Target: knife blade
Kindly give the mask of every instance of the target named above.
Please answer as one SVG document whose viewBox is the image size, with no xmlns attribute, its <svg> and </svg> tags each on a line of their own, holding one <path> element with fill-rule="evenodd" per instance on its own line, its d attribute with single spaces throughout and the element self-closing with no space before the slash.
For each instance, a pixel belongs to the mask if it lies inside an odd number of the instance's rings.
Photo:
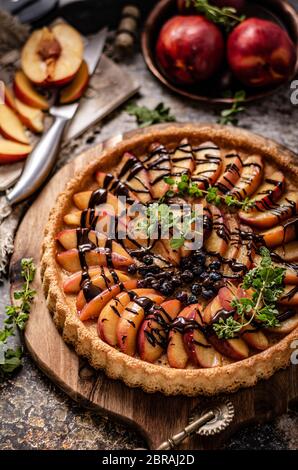
<svg viewBox="0 0 298 470">
<path fill-rule="evenodd" d="M 26 199 L 30 196 L 44 183 L 55 163 L 57 154 L 66 125 L 74 116 L 79 106 L 80 102 L 60 106 L 58 105 L 51 106 L 50 113 L 54 118 L 52 126 L 43 135 L 27 159 L 23 171 L 19 180 L 11 191 L 5 196 L 9 206 L 18 203 Z M 101 58 L 108 30 L 104 28 L 90 38 L 84 52 L 84 58 L 88 66 L 89 74 L 89 79 L 93 74 Z"/>
</svg>

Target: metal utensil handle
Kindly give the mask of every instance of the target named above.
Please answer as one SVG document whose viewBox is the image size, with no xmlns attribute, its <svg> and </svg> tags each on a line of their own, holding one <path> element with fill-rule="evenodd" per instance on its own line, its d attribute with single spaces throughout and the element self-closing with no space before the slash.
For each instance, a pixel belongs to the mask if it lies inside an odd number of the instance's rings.
<svg viewBox="0 0 298 470">
<path fill-rule="evenodd" d="M 173 449 L 179 444 L 184 441 L 187 437 L 194 433 L 200 427 L 205 424 L 209 421 L 213 419 L 215 415 L 214 415 L 213 411 L 209 411 L 198 419 L 187 426 L 180 432 L 171 437 L 165 441 L 159 446 L 157 450 L 168 450 Z"/>
<path fill-rule="evenodd" d="M 6 197 L 9 204 L 13 204 L 18 203 L 32 195 L 42 184 L 46 179 L 53 167 L 56 160 L 57 152 L 59 148 L 63 133 L 68 120 L 60 116 L 57 116 L 48 131 L 44 134 L 27 159 L 23 171 L 19 180 L 12 190 L 8 193 Z"/>
</svg>

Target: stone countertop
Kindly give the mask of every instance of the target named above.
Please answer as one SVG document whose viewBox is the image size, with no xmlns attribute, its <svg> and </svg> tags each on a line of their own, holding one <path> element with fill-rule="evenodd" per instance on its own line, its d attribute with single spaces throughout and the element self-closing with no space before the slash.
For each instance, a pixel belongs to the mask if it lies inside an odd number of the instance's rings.
<svg viewBox="0 0 298 470">
<path fill-rule="evenodd" d="M 130 449 L 145 445 L 137 434 L 112 420 L 104 418 L 79 406 L 65 395 L 38 370 L 31 358 L 25 355 L 23 368 L 10 379 L 0 384 L 0 449 Z M 298 109 L 291 104 L 290 97 L 291 91 L 289 85 L 284 87 L 272 97 L 249 105 L 239 120 L 239 126 L 275 140 L 295 151 L 298 138 L 297 120 L 298 116 Z M 219 108 L 211 107 L 185 99 L 170 93 L 157 82 L 148 71 L 140 54 L 135 54 L 131 60 L 121 65 L 137 76 L 142 85 L 141 94 L 137 99 L 137 103 L 151 107 L 162 101 L 171 108 L 178 121 L 216 122 L 219 114 Z M 263 425 L 248 426 L 231 438 L 224 448 L 231 449 L 298 449 L 298 408 L 296 404 L 288 413 L 270 423 Z M 75 140 L 61 152 L 58 167 L 88 147 L 119 132 L 127 131 L 136 128 L 135 119 L 127 115 L 123 109 L 119 109 L 102 123 L 95 126 L 82 137 Z M 8 281 L 0 287 L 0 312 L 4 312 L 4 306 L 9 303 Z"/>
</svg>

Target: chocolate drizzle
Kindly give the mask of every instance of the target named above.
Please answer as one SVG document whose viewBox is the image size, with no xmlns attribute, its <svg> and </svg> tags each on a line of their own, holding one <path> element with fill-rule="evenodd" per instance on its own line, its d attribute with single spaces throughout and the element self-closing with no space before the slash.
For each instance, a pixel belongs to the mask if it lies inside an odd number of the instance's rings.
<svg viewBox="0 0 298 470">
<path fill-rule="evenodd" d="M 261 212 L 269 210 L 274 206 L 276 195 L 276 188 L 279 194 L 283 191 L 284 184 L 283 180 L 278 180 L 267 178 L 263 181 L 266 185 L 270 185 L 268 189 L 258 192 L 255 198 L 255 206 L 256 210 Z"/>
<path fill-rule="evenodd" d="M 286 243 L 290 241 L 298 238 L 298 216 L 295 216 L 281 223 L 279 227 L 275 227 L 275 229 L 281 228 L 282 230 L 282 234 L 283 238 L 280 244 L 280 246 L 284 246 Z M 259 242 L 264 244 L 264 241 L 265 235 L 256 235 L 256 237 L 258 237 Z"/>
<path fill-rule="evenodd" d="M 111 274 L 114 281 L 118 284 L 119 280 L 116 272 L 114 271 L 112 245 L 113 241 L 108 238 L 104 239 L 104 246 L 99 246 L 99 239 L 95 227 L 99 216 L 95 211 L 95 207 L 100 205 L 106 203 L 108 194 L 107 189 L 100 188 L 92 192 L 87 209 L 83 210 L 81 216 L 81 227 L 76 229 L 77 239 L 77 246 L 80 264 L 82 270 L 81 285 L 86 302 L 90 302 L 95 297 L 101 293 L 102 289 L 92 283 L 89 272 L 88 265 L 86 258 L 87 253 L 91 251 L 96 251 L 105 255 L 107 268 Z M 110 288 L 109 284 L 110 284 L 103 267 L 101 267 L 101 275 L 104 281 L 106 288 Z M 90 240 L 90 235 L 91 229 L 93 235 L 95 238 L 95 243 Z"/>
<path fill-rule="evenodd" d="M 296 216 L 297 212 L 297 202 L 292 200 L 288 198 L 285 198 L 285 202 L 281 204 L 276 204 L 269 206 L 269 211 L 272 216 L 275 217 L 275 221 L 271 225 L 281 222 L 289 217 L 293 217 Z M 262 212 L 261 208 L 257 209 Z"/>
<path fill-rule="evenodd" d="M 110 237 L 100 241 L 96 228 L 100 213 L 97 207 L 107 202 L 109 192 L 117 196 L 125 196 L 127 205 L 133 205 L 138 199 L 133 194 L 151 194 L 142 173 L 145 168 L 150 172 L 152 188 L 164 180 L 165 176 L 177 177 L 188 173 L 192 181 L 203 183 L 205 188 L 209 187 L 212 176 L 220 167 L 222 160 L 217 146 L 212 144 L 192 148 L 187 141 L 183 141 L 171 153 L 160 143 L 151 144 L 149 153 L 143 157 L 141 161 L 131 154 L 125 154 L 122 166 L 117 177 L 111 174 L 102 175 L 102 187 L 92 192 L 87 208 L 81 212 L 80 227 L 76 230 L 78 254 L 82 272 L 81 279 L 81 287 L 87 304 L 104 290 L 110 290 L 114 284 L 119 285 L 120 292 L 126 292 L 132 303 L 125 309 L 137 316 L 141 310 L 137 307 L 143 308 L 146 325 L 144 333 L 151 346 L 166 349 L 170 332 L 174 331 L 183 335 L 198 329 L 207 339 L 216 334 L 212 326 L 221 319 L 225 319 L 236 314 L 235 310 L 221 308 L 214 314 L 211 322 L 207 324 L 198 309 L 196 318 L 186 318 L 179 316 L 172 320 L 171 316 L 151 299 L 143 295 L 139 296 L 133 291 L 127 291 L 114 269 L 113 258 L 113 241 Z M 242 249 L 241 257 L 229 259 L 217 253 L 207 253 L 224 265 L 229 265 L 232 273 L 223 277 L 237 280 L 248 270 L 248 266 L 253 262 L 253 256 L 257 246 L 264 243 L 261 235 L 255 234 L 246 226 L 231 231 L 220 213 L 213 213 L 206 204 L 203 215 L 203 224 L 205 235 L 214 230 L 217 236 L 228 244 Z M 227 162 L 220 183 L 215 184 L 224 195 L 233 189 L 233 195 L 240 199 L 247 195 L 246 186 L 250 184 L 257 173 L 264 167 L 256 161 L 244 163 L 238 153 L 231 153 L 225 156 Z M 282 190 L 284 184 L 282 180 L 266 178 L 264 183 L 270 186 L 256 196 L 261 198 L 257 210 L 269 210 L 281 222 L 287 215 L 292 217 L 282 224 L 285 243 L 287 231 L 293 229 L 298 237 L 298 218 L 295 201 L 285 198 L 286 204 L 280 205 L 274 202 L 276 188 Z M 145 253 L 150 252 L 154 262 L 147 268 L 158 267 L 158 262 L 164 263 L 163 267 L 172 269 L 173 274 L 176 274 L 171 263 L 153 250 L 158 240 L 149 240 L 147 247 L 127 235 L 126 240 L 130 242 L 133 249 L 128 250 L 130 255 L 141 261 Z M 106 267 L 100 267 L 100 287 L 93 283 L 88 268 L 87 255 L 91 250 L 105 255 Z M 275 253 L 271 253 L 272 260 L 295 271 L 298 276 L 298 264 L 287 263 Z M 283 321 L 295 315 L 295 308 L 279 313 L 278 320 Z M 293 286 L 282 298 L 290 301 L 298 291 L 298 286 Z M 115 298 L 115 304 L 110 306 L 117 317 L 121 317 L 120 309 L 121 301 Z M 118 236 L 119 217 L 115 217 L 115 239 L 125 247 L 124 240 Z M 239 335 L 258 331 L 262 327 L 252 320 L 251 329 L 243 331 Z M 236 187 L 228 175 L 237 175 L 238 182 Z M 194 162 L 196 166 L 192 175 L 189 174 L 190 162 Z M 210 344 L 202 344 L 192 339 L 193 343 L 206 348 L 210 348 Z M 135 329 L 136 325 L 132 316 L 128 321 Z M 154 281 L 160 282 L 153 271 Z M 254 167 L 256 172 L 245 170 Z M 173 293 L 178 284 L 173 284 Z M 248 262 L 241 262 L 247 258 Z M 137 190 L 134 186 L 137 181 Z"/>
<path fill-rule="evenodd" d="M 252 161 L 247 162 L 247 161 L 243 163 L 243 170 L 239 179 L 236 185 L 232 191 L 233 196 L 237 198 L 240 201 L 244 199 L 248 196 L 247 189 L 251 184 L 258 174 L 262 173 L 263 166 L 261 163 L 257 163 L 256 159 L 252 159 Z"/>
<path fill-rule="evenodd" d="M 124 196 L 126 199 L 126 203 L 130 205 L 133 205 L 136 201 L 136 200 L 131 194 L 129 190 L 124 183 L 115 177 L 111 174 L 106 174 L 103 180 L 103 188 L 115 195 L 118 196 Z"/>
<path fill-rule="evenodd" d="M 150 152 L 142 159 L 143 163 L 146 168 L 150 173 L 151 177 L 151 186 L 154 188 L 155 185 L 164 180 L 165 177 L 170 175 L 170 157 L 169 153 L 166 148 L 162 145 L 158 143 L 153 143 L 150 148 Z"/>
<path fill-rule="evenodd" d="M 176 177 L 180 177 L 184 174 L 189 175 L 188 162 L 193 162 L 193 155 L 192 150 L 187 140 L 183 140 L 171 154 L 171 159 L 172 167 L 171 176 Z"/>
<path fill-rule="evenodd" d="M 291 318 L 297 314 L 296 310 L 294 309 L 290 309 L 283 312 L 280 312 L 277 316 L 278 321 L 281 322 L 285 321 Z"/>
<path fill-rule="evenodd" d="M 173 330 L 178 332 L 183 335 L 194 330 L 198 330 L 202 333 L 207 337 L 211 335 L 210 326 L 205 323 L 202 325 L 194 319 L 182 317 L 177 316 L 169 326 L 169 330 Z M 197 341 L 193 339 L 194 343 L 204 348 L 210 348 L 212 345 L 202 343 Z"/>
<path fill-rule="evenodd" d="M 172 319 L 164 309 L 159 305 L 154 304 L 146 314 L 146 318 L 148 322 L 147 326 L 144 332 L 150 344 L 154 347 L 158 346 L 164 349 L 166 349 L 168 342 L 168 337 L 169 329 Z"/>
<path fill-rule="evenodd" d="M 225 156 L 225 160 L 233 159 L 234 161 L 227 164 L 223 173 L 222 177 L 215 183 L 215 187 L 217 187 L 222 194 L 226 194 L 234 188 L 234 182 L 229 179 L 234 175 L 239 179 L 241 175 L 241 170 L 243 166 L 243 162 L 240 156 L 236 153 L 232 153 Z M 238 162 L 239 166 L 235 163 Z"/>
<path fill-rule="evenodd" d="M 125 183 L 128 188 L 134 192 L 138 194 L 150 194 L 149 190 L 144 181 L 140 173 L 144 171 L 144 167 L 141 161 L 134 156 L 130 155 L 126 159 L 124 164 L 121 169 L 119 173 L 119 179 L 125 178 Z M 133 187 L 128 183 L 135 179 L 137 181 L 140 187 L 139 190 Z"/>
<path fill-rule="evenodd" d="M 213 218 L 213 228 L 216 232 L 217 236 L 222 239 L 227 243 L 229 242 L 229 237 L 230 239 L 229 232 L 227 225 L 223 222 L 220 221 L 221 217 L 221 215 L 215 215 Z"/>
<path fill-rule="evenodd" d="M 246 258 L 249 263 L 245 264 L 234 258 L 226 258 L 218 253 L 210 252 L 206 251 L 209 256 L 216 257 L 221 264 L 229 266 L 234 274 L 226 274 L 223 276 L 227 279 L 239 279 L 239 274 L 244 275 L 248 269 L 247 265 L 253 263 L 253 257 L 258 243 L 263 240 L 256 234 L 254 234 L 250 228 L 233 230 L 231 233 L 227 225 L 218 220 L 212 225 L 214 226 L 218 237 L 224 240 L 225 242 L 235 246 L 239 246 L 243 253 L 242 257 Z"/>
<path fill-rule="evenodd" d="M 149 309 L 149 318 L 151 321 L 147 326 L 144 332 L 150 344 L 154 347 L 158 346 L 165 350 L 168 344 L 168 336 L 171 330 L 178 332 L 183 335 L 190 331 L 197 330 L 201 331 L 205 335 L 207 336 L 207 326 L 200 325 L 196 320 L 177 316 L 173 321 L 159 305 Z M 212 347 L 208 344 L 199 343 L 193 339 L 194 343 L 205 348 L 209 348 Z M 163 315 L 167 315 L 166 319 Z"/>
<path fill-rule="evenodd" d="M 92 192 L 92 194 L 89 201 L 88 208 L 91 209 L 98 205 L 103 204 L 107 202 L 107 198 L 108 194 L 107 190 L 103 188 L 99 188 Z"/>
<path fill-rule="evenodd" d="M 295 272 L 296 272 L 297 276 L 298 276 L 298 263 L 288 262 L 283 259 L 283 258 L 273 251 L 270 254 L 272 260 L 277 264 L 279 264 Z"/>
<path fill-rule="evenodd" d="M 195 169 L 191 177 L 192 181 L 198 183 L 202 183 L 206 190 L 210 184 L 213 175 L 218 169 L 221 164 L 222 160 L 217 146 L 205 146 L 203 145 L 192 149 L 193 151 L 195 163 Z"/>
<path fill-rule="evenodd" d="M 98 218 L 100 214 L 96 213 L 95 207 L 106 203 L 107 199 L 108 193 L 106 189 L 100 188 L 92 192 L 88 205 L 88 208 L 83 210 L 81 214 L 81 218 L 80 223 L 81 228 L 86 228 L 95 229 Z"/>
<path fill-rule="evenodd" d="M 205 205 L 203 209 L 203 225 L 204 235 L 207 239 L 207 236 L 211 233 L 213 225 L 212 215 L 211 212 L 210 207 L 207 205 Z"/>
<path fill-rule="evenodd" d="M 290 301 L 295 295 L 298 291 L 298 286 L 293 286 L 288 292 L 283 294 L 281 298 L 278 300 L 283 300 Z"/>
</svg>

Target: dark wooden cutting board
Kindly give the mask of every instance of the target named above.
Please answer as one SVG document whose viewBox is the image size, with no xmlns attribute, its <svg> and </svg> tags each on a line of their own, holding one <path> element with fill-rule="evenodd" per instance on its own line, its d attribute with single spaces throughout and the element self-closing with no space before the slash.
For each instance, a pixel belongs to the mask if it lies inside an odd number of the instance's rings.
<svg viewBox="0 0 298 470">
<path fill-rule="evenodd" d="M 119 136 L 112 140 L 92 148 L 61 169 L 49 182 L 29 209 L 20 226 L 15 239 L 15 248 L 11 263 L 11 285 L 12 291 L 19 287 L 20 279 L 20 260 L 24 257 L 32 257 L 37 267 L 37 274 L 33 285 L 37 293 L 25 334 L 26 345 L 33 358 L 42 371 L 72 398 L 87 407 L 92 407 L 101 412 L 115 418 L 120 419 L 133 426 L 144 436 L 150 449 L 156 449 L 160 443 L 186 426 L 193 408 L 205 400 L 201 397 L 193 398 L 181 397 L 167 397 L 160 394 L 148 394 L 138 389 L 130 389 L 121 382 L 108 379 L 104 373 L 94 370 L 78 357 L 74 351 L 65 344 L 54 324 L 45 303 L 40 277 L 39 268 L 40 251 L 43 235 L 49 212 L 57 196 L 64 188 L 66 183 L 73 177 L 74 173 L 102 151 L 103 147 L 115 143 L 123 137 Z M 196 435 L 183 443 L 182 449 L 216 449 L 242 425 L 253 422 L 264 422 L 287 411 L 289 403 L 298 398 L 298 366 L 292 366 L 285 370 L 278 372 L 269 380 L 259 382 L 254 388 L 241 390 L 229 396 L 235 407 L 235 419 L 226 431 L 214 437 L 201 438 Z M 128 133 L 123 138 L 131 137 L 133 133 Z"/>
</svg>

